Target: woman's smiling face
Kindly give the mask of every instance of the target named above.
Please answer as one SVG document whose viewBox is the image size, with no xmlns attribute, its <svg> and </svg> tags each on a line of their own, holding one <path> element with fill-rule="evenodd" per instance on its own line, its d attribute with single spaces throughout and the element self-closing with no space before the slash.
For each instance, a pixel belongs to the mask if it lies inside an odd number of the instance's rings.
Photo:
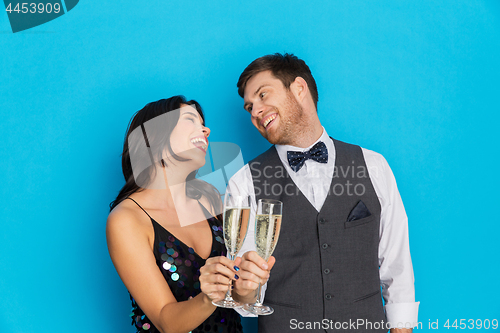
<svg viewBox="0 0 500 333">
<path fill-rule="evenodd" d="M 173 152 L 178 156 L 197 162 L 198 168 L 204 165 L 206 152 L 208 147 L 208 137 L 210 133 L 210 129 L 204 126 L 204 122 L 201 116 L 195 108 L 189 105 L 181 104 L 179 119 L 176 126 L 173 130 L 170 136 L 170 144 Z"/>
</svg>

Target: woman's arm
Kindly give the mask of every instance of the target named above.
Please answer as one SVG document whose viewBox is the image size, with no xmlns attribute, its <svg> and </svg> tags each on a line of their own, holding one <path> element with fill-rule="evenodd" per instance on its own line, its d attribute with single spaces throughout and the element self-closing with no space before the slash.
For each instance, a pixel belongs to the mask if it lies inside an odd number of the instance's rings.
<svg viewBox="0 0 500 333">
<path fill-rule="evenodd" d="M 157 265 L 151 246 L 154 235 L 149 218 L 146 224 L 135 211 L 124 207 L 117 207 L 108 217 L 106 233 L 109 253 L 116 269 L 123 282 L 138 304 L 159 331 L 163 333 L 172 332 L 189 332 L 197 327 L 212 314 L 216 307 L 212 305 L 211 300 L 206 293 L 215 293 L 226 288 L 230 278 L 221 275 L 221 270 L 228 276 L 232 276 L 226 271 L 219 268 L 204 266 L 203 271 L 208 278 L 204 277 L 203 292 L 188 301 L 177 302 Z"/>
</svg>

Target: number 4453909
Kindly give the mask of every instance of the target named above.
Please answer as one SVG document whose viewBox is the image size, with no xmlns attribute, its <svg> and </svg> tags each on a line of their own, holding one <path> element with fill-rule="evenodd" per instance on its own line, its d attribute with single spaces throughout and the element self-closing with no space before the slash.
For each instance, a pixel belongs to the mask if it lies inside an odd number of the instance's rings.
<svg viewBox="0 0 500 333">
<path fill-rule="evenodd" d="M 16 13 L 45 13 L 51 14 L 52 12 L 58 14 L 61 10 L 61 5 L 58 3 L 45 3 L 47 4 L 41 3 L 17 3 L 13 9 L 10 2 L 6 8 L 7 13 L 17 12 Z"/>
<path fill-rule="evenodd" d="M 496 319 L 491 320 L 487 319 L 483 320 L 479 319 L 476 320 L 472 319 L 467 320 L 465 319 L 455 319 L 453 323 L 450 326 L 450 319 L 448 319 L 443 326 L 449 329 L 451 328 L 458 329 L 482 329 L 480 328 L 489 329 L 498 329 L 498 320 Z"/>
</svg>

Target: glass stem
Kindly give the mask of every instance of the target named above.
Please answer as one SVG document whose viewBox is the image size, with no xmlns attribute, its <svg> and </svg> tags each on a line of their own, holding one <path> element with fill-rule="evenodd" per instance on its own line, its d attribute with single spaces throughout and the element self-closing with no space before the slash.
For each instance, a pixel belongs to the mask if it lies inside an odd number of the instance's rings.
<svg viewBox="0 0 500 333">
<path fill-rule="evenodd" d="M 259 281 L 259 284 L 257 294 L 257 299 L 255 305 L 260 306 L 262 306 L 261 297 L 261 284 Z"/>
<path fill-rule="evenodd" d="M 232 296 L 231 295 L 231 289 L 233 280 L 232 282 L 231 278 L 228 284 L 228 289 L 226 293 L 225 300 L 228 301 L 233 300 Z M 231 255 L 230 253 L 230 260 L 233 261 L 234 261 L 234 255 Z"/>
</svg>

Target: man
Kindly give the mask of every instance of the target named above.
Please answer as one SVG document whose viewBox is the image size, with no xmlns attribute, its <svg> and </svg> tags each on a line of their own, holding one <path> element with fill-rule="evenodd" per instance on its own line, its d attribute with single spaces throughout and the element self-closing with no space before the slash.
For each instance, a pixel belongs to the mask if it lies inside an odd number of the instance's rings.
<svg viewBox="0 0 500 333">
<path fill-rule="evenodd" d="M 254 221 L 256 201 L 262 198 L 276 199 L 283 202 L 283 216 L 280 237 L 272 259 L 267 263 L 255 253 L 253 222 L 251 224 L 242 250 L 243 256 L 237 263 L 240 268 L 234 291 L 235 297 L 244 302 L 254 302 L 259 281 L 268 279 L 264 302 L 274 308 L 274 314 L 259 317 L 259 332 L 289 332 L 297 329 L 314 332 L 386 332 L 390 327 L 392 332 L 409 332 L 417 321 L 418 303 L 414 299 L 413 270 L 409 250 L 407 219 L 392 171 L 384 158 L 380 154 L 332 139 L 321 125 L 317 113 L 318 94 L 316 84 L 306 63 L 291 54 L 273 54 L 256 59 L 242 72 L 237 85 L 240 96 L 244 98 L 244 109 L 250 114 L 252 123 L 273 146 L 267 151 L 250 162 L 230 180 L 228 191 L 252 195 L 252 213 L 249 221 Z"/>
</svg>

